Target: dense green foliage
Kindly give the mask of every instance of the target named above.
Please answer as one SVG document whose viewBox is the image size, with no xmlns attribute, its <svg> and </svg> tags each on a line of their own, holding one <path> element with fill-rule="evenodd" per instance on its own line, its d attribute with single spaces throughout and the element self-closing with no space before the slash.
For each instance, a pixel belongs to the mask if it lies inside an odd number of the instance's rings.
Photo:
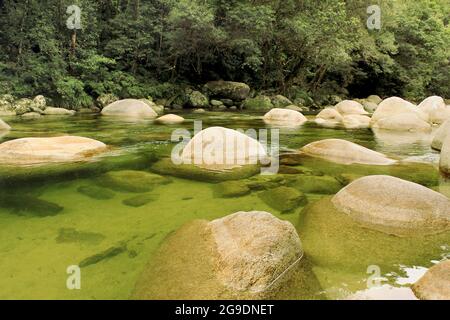
<svg viewBox="0 0 450 320">
<path fill-rule="evenodd" d="M 40 94 L 50 97 L 57 103 L 74 108 L 91 105 L 96 97 L 105 93 L 112 93 L 120 97 L 138 97 L 171 98 L 181 85 L 198 85 L 210 80 L 221 79 L 247 82 L 255 89 L 281 92 L 291 97 L 306 94 L 314 97 L 320 104 L 320 99 L 334 95 L 361 97 L 376 93 L 383 96 L 400 95 L 412 99 L 419 99 L 432 94 L 450 97 L 450 30 L 449 23 L 450 3 L 446 0 L 392 0 L 388 1 L 342 0 L 54 0 L 0 0 L 0 93 L 11 93 L 19 97 Z M 382 30 L 368 30 L 366 22 L 369 15 L 366 11 L 369 5 L 378 2 L 382 8 Z M 81 7 L 82 29 L 75 32 L 66 28 L 67 6 L 75 4 Z"/>
</svg>

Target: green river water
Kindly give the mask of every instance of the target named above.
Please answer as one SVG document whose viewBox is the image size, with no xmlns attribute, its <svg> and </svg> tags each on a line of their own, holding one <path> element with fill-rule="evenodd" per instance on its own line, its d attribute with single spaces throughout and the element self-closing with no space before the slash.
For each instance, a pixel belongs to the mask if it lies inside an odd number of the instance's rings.
<svg viewBox="0 0 450 320">
<path fill-rule="evenodd" d="M 149 171 L 153 162 L 169 156 L 174 144 L 170 141 L 172 131 L 179 127 L 193 131 L 193 119 L 203 119 L 203 127 L 220 126 L 236 129 L 267 128 L 260 115 L 210 112 L 203 114 L 183 113 L 186 123 L 175 126 L 154 124 L 150 121 L 130 122 L 104 118 L 94 115 L 79 115 L 72 117 L 45 117 L 35 120 L 4 119 L 13 127 L 12 131 L 0 138 L 0 142 L 23 137 L 41 137 L 67 134 L 88 137 L 101 141 L 112 147 L 108 153 L 92 162 L 37 168 L 0 166 L 1 197 L 11 196 L 18 200 L 12 204 L 0 201 L 0 299 L 126 299 L 130 297 L 138 277 L 166 237 L 187 222 L 197 219 L 212 220 L 239 211 L 263 210 L 297 225 L 302 218 L 302 207 L 284 215 L 269 206 L 258 197 L 258 192 L 235 198 L 220 198 L 215 196 L 213 183 L 171 177 L 171 183 L 160 184 L 150 192 L 153 201 L 139 207 L 126 206 L 123 201 L 138 194 L 129 192 L 110 191 L 106 197 L 79 192 L 84 188 L 98 186 L 98 177 L 108 171 L 128 169 Z M 388 134 L 375 135 L 369 130 L 321 129 L 311 122 L 299 128 L 280 130 L 281 153 L 287 153 L 314 141 L 327 138 L 342 138 L 400 159 L 407 159 L 418 162 L 396 168 L 337 165 L 315 159 L 304 159 L 301 164 L 291 166 L 320 176 L 327 175 L 342 180 L 342 175 L 391 174 L 420 183 L 449 195 L 446 182 L 439 176 L 436 164 L 438 154 L 430 149 L 428 137 L 411 138 Z M 372 247 L 363 248 L 369 259 L 360 265 L 349 265 L 345 262 L 351 258 L 358 260 L 358 256 L 332 257 L 343 263 L 333 267 L 323 264 L 320 244 L 312 245 L 305 242 L 306 255 L 319 258 L 312 260 L 312 268 L 327 298 L 343 298 L 346 294 L 364 289 Z M 429 267 L 432 260 L 439 260 L 450 253 L 447 236 L 429 249 L 430 255 L 415 259 L 397 254 L 387 262 L 377 260 L 380 252 L 373 251 L 373 264 L 383 264 L 382 273 L 392 285 L 401 286 L 399 279 L 405 276 L 405 268 Z M 22 208 L 29 199 L 42 199 L 64 208 L 55 215 L 44 215 Z M 66 268 L 71 265 L 82 265 L 82 290 L 68 290 L 66 286 Z M 413 245 L 401 240 L 394 251 L 395 241 L 380 242 L 379 250 L 389 253 Z M 320 238 L 315 228 L 299 223 L 306 240 Z M 345 238 L 326 238 L 326 246 L 339 246 L 352 231 L 347 231 Z M 318 193 L 307 193 L 309 204 L 320 200 L 325 196 Z M 340 229 L 339 222 L 329 218 L 330 227 Z M 379 245 L 375 235 L 371 246 Z"/>
</svg>

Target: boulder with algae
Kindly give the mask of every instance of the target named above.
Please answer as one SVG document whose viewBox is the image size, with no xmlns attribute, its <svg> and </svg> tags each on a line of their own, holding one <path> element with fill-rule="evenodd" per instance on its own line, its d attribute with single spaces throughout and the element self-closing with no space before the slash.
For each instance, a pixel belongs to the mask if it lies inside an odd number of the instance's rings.
<svg viewBox="0 0 450 320">
<path fill-rule="evenodd" d="M 300 214 L 298 227 L 306 253 L 318 266 L 350 272 L 359 272 L 363 275 L 369 265 L 378 265 L 386 273 L 393 270 L 395 265 L 420 265 L 445 254 L 443 246 L 450 241 L 450 200 L 438 193 L 417 184 L 387 176 L 370 176 L 355 180 L 333 197 L 326 197 L 306 207 Z"/>
<path fill-rule="evenodd" d="M 239 212 L 211 222 L 199 220 L 188 223 L 167 238 L 156 255 L 145 269 L 137 283 L 132 298 L 139 299 L 246 299 L 289 298 L 308 299 L 319 297 L 320 287 L 310 268 L 308 260 L 304 257 L 301 242 L 294 228 L 290 223 L 278 219 L 268 212 Z"/>
</svg>

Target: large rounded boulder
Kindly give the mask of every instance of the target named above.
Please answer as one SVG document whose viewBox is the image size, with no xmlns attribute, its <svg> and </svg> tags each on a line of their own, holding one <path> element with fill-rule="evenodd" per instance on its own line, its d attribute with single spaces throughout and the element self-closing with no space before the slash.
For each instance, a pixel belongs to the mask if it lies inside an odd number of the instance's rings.
<svg viewBox="0 0 450 320">
<path fill-rule="evenodd" d="M 445 139 L 450 131 L 450 120 L 448 120 L 445 122 L 435 131 L 433 140 L 432 141 L 431 147 L 436 150 L 441 150 Z"/>
<path fill-rule="evenodd" d="M 217 264 L 220 268 L 218 275 L 219 279 L 228 287 L 238 291 L 262 292 L 274 282 L 278 276 L 304 255 L 299 237 L 291 223 L 281 220 L 266 212 L 252 211 L 254 212 L 240 212 L 212 221 L 210 225 L 215 242 L 217 246 L 218 259 Z"/>
<path fill-rule="evenodd" d="M 382 101 L 374 113 L 371 120 L 371 127 L 379 129 L 398 131 L 431 131 L 431 126 L 428 122 L 430 117 L 425 113 L 421 111 L 413 104 L 407 101 L 397 97 L 392 97 Z"/>
<path fill-rule="evenodd" d="M 368 113 L 360 103 L 356 101 L 348 100 L 344 100 L 336 105 L 335 108 L 340 114 L 344 116 L 347 115 L 364 115 L 368 114 Z"/>
<path fill-rule="evenodd" d="M 137 283 L 133 297 L 139 299 L 246 299 L 287 298 L 291 294 L 295 294 L 291 298 L 300 298 L 313 297 L 310 291 L 318 290 L 317 281 L 308 268 L 308 261 L 303 255 L 303 250 L 298 234 L 290 222 L 283 221 L 266 212 L 253 211 L 251 212 L 238 212 L 210 222 L 201 220 L 192 222 L 184 226 L 169 237 L 144 271 Z"/>
<path fill-rule="evenodd" d="M 430 122 L 436 124 L 441 124 L 450 118 L 450 108 L 446 106 L 445 102 L 443 98 L 438 96 L 431 96 L 422 101 L 418 106 L 418 109 L 428 115 Z"/>
<path fill-rule="evenodd" d="M 65 162 L 80 161 L 88 159 L 97 154 L 107 150 L 107 146 L 101 142 L 88 138 L 73 136 L 60 136 L 62 137 L 42 138 L 24 138 L 8 141 L 0 144 L 0 161 L 4 164 L 41 164 L 59 162 Z"/>
<path fill-rule="evenodd" d="M 196 134 L 183 149 L 181 155 L 181 160 L 183 164 L 193 164 L 201 168 L 216 170 L 225 170 L 247 165 L 255 165 L 262 161 L 267 161 L 267 154 L 263 145 L 255 139 L 239 131 L 221 127 L 210 127 Z"/>
<path fill-rule="evenodd" d="M 107 116 L 118 116 L 126 118 L 130 117 L 133 118 L 156 118 L 157 114 L 151 107 L 142 101 L 134 99 L 126 99 L 122 100 L 116 101 L 102 109 L 101 114 Z"/>
<path fill-rule="evenodd" d="M 417 297 L 422 300 L 450 300 L 450 260 L 445 260 L 430 268 L 422 278 L 412 286 L 412 290 Z"/>
<path fill-rule="evenodd" d="M 300 112 L 292 110 L 278 108 L 274 108 L 264 115 L 263 119 L 265 123 L 279 125 L 296 126 L 301 125 L 307 122 L 307 118 Z"/>
<path fill-rule="evenodd" d="M 304 153 L 310 156 L 317 157 L 333 162 L 344 164 L 357 164 L 380 165 L 387 165 L 394 164 L 396 161 L 387 157 L 382 154 L 359 145 L 345 140 L 337 139 L 326 139 L 310 143 L 299 150 Z"/>
<path fill-rule="evenodd" d="M 346 214 L 355 221 L 368 228 L 390 234 L 405 236 L 421 234 L 434 234 L 450 230 L 450 200 L 443 195 L 418 184 L 390 176 L 379 175 L 363 177 L 349 184 L 333 197 L 332 202 L 337 209 Z"/>
</svg>

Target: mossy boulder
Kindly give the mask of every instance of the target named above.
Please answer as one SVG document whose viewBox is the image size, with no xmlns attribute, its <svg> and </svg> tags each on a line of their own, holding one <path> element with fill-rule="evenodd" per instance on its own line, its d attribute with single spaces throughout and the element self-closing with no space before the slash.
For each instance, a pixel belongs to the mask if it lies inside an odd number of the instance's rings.
<svg viewBox="0 0 450 320">
<path fill-rule="evenodd" d="M 366 271 L 369 265 L 376 265 L 380 267 L 384 274 L 397 270 L 395 265 L 423 265 L 434 259 L 438 259 L 444 253 L 442 247 L 450 242 L 450 232 L 431 235 L 414 235 L 403 237 L 391 235 L 364 227 L 346 214 L 337 210 L 331 201 L 331 197 L 324 198 L 305 207 L 300 214 L 297 230 L 301 235 L 306 254 L 316 266 L 351 273 L 355 272 L 367 276 Z"/>
<path fill-rule="evenodd" d="M 152 194 L 143 194 L 133 197 L 123 200 L 123 204 L 132 207 L 140 207 L 145 205 L 158 199 L 158 195 Z"/>
<path fill-rule="evenodd" d="M 172 162 L 171 159 L 162 159 L 152 165 L 151 170 L 156 173 L 164 175 L 169 175 L 186 179 L 210 182 L 219 182 L 244 179 L 248 178 L 260 173 L 260 167 L 256 165 L 247 165 L 227 170 L 220 171 L 216 170 L 209 170 L 198 167 L 194 165 L 189 165 L 185 164 L 177 165 Z"/>
<path fill-rule="evenodd" d="M 243 106 L 243 108 L 252 111 L 267 111 L 273 108 L 274 107 L 271 101 L 270 97 L 262 95 L 261 95 L 254 98 L 248 98 L 244 101 Z"/>
<path fill-rule="evenodd" d="M 334 194 L 338 192 L 343 186 L 337 179 L 331 176 L 322 176 L 306 175 L 302 175 L 298 177 L 297 176 L 296 180 L 291 183 L 290 186 L 305 193 L 326 194 Z"/>
<path fill-rule="evenodd" d="M 226 181 L 217 184 L 214 187 L 215 196 L 221 198 L 232 198 L 237 197 L 244 196 L 250 193 L 251 191 L 249 187 L 247 185 L 243 184 L 239 181 Z"/>
<path fill-rule="evenodd" d="M 187 105 L 190 107 L 197 108 L 208 107 L 209 105 L 209 101 L 207 97 L 205 95 L 198 91 L 193 91 L 189 93 L 188 92 L 187 97 L 188 98 Z"/>
<path fill-rule="evenodd" d="M 293 188 L 282 186 L 276 188 L 261 192 L 258 196 L 262 200 L 268 205 L 272 208 L 281 212 L 282 213 L 288 213 L 301 206 L 306 205 L 307 199 L 305 195 L 301 192 Z"/>
<path fill-rule="evenodd" d="M 247 84 L 238 82 L 226 81 L 212 81 L 205 84 L 204 89 L 205 92 L 212 97 L 219 98 L 230 99 L 235 101 L 239 101 L 243 100 L 247 98 L 250 92 L 250 88 Z"/>
<path fill-rule="evenodd" d="M 97 179 L 98 183 L 103 186 L 117 191 L 124 192 L 144 193 L 152 190 L 156 187 L 160 185 L 164 185 L 170 183 L 172 179 L 165 177 L 152 173 L 143 171 L 129 170 L 124 170 L 122 171 L 112 171 L 105 174 Z"/>
<path fill-rule="evenodd" d="M 93 199 L 100 200 L 106 200 L 111 199 L 115 197 L 115 193 L 108 189 L 96 186 L 81 186 L 76 190 L 80 193 Z"/>
<path fill-rule="evenodd" d="M 277 95 L 273 97 L 272 97 L 271 101 L 275 108 L 283 108 L 293 104 L 293 102 L 286 97 L 282 95 Z"/>
</svg>

